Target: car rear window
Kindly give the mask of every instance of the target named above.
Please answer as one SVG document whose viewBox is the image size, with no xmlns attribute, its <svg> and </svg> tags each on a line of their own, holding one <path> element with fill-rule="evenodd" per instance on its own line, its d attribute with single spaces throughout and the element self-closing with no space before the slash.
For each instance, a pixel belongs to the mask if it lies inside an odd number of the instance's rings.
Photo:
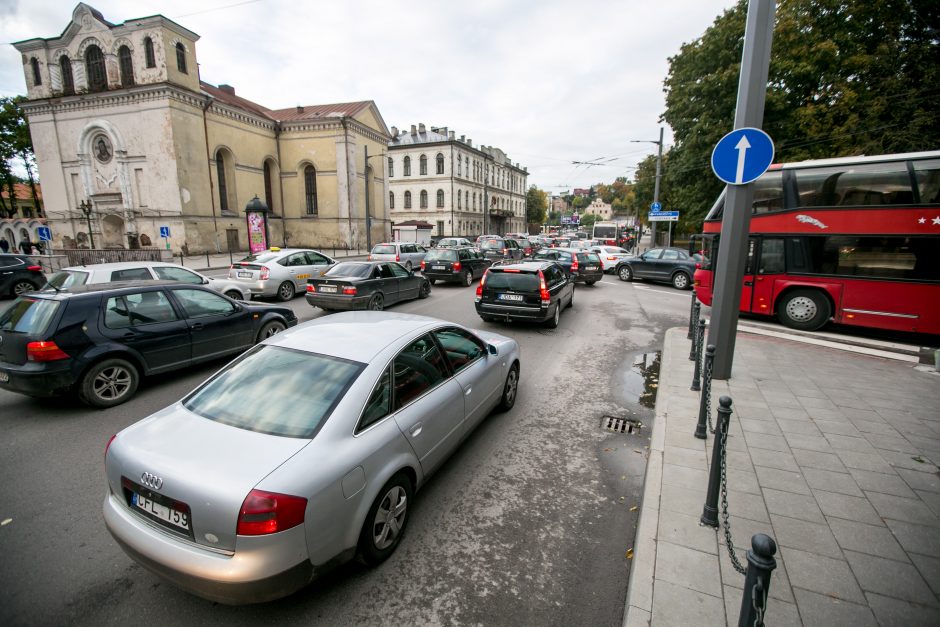
<svg viewBox="0 0 940 627">
<path fill-rule="evenodd" d="M 52 287 L 62 289 L 84 285 L 87 281 L 89 277 L 89 273 L 80 271 L 70 270 L 61 270 L 48 280 L 48 287 Z"/>
<path fill-rule="evenodd" d="M 485 287 L 495 289 L 510 289 L 518 291 L 538 291 L 539 287 L 539 279 L 537 273 L 527 272 L 510 272 L 491 270 L 486 278 Z"/>
<path fill-rule="evenodd" d="M 365 263 L 342 262 L 334 266 L 324 274 L 324 276 L 335 277 L 346 277 L 363 278 L 368 277 L 372 269 L 372 265 Z"/>
<path fill-rule="evenodd" d="M 280 252 L 270 252 L 266 251 L 255 254 L 250 254 L 242 259 L 241 262 L 258 263 L 265 263 L 271 261 L 275 261 L 283 254 Z"/>
<path fill-rule="evenodd" d="M 454 249 L 443 249 L 439 250 L 431 250 L 426 254 L 425 259 L 426 262 L 433 261 L 455 261 L 457 258 L 457 251 Z"/>
<path fill-rule="evenodd" d="M 378 245 L 372 248 L 372 254 L 397 254 L 396 247 L 393 245 Z"/>
<path fill-rule="evenodd" d="M 504 247 L 503 241 L 498 239 L 488 239 L 482 243 L 481 248 L 484 249 L 500 249 Z"/>
<path fill-rule="evenodd" d="M 0 315 L 0 331 L 8 331 L 20 333 L 39 335 L 43 334 L 57 311 L 60 303 L 56 301 L 24 297 L 20 297 Z"/>
<path fill-rule="evenodd" d="M 311 438 L 332 412 L 353 382 L 365 368 L 365 364 L 314 353 L 275 346 L 262 345 L 246 353 L 244 357 L 233 362 L 182 402 L 186 408 L 202 417 L 242 429 L 286 437 Z"/>
</svg>

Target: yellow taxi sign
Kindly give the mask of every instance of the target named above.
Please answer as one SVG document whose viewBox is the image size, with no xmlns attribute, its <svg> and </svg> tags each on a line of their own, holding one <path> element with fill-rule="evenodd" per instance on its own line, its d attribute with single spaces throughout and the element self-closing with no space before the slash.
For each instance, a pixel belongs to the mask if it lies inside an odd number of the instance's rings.
<svg viewBox="0 0 940 627">
<path fill-rule="evenodd" d="M 279 247 L 272 247 L 268 249 L 273 252 L 277 252 L 281 250 L 281 248 Z"/>
</svg>

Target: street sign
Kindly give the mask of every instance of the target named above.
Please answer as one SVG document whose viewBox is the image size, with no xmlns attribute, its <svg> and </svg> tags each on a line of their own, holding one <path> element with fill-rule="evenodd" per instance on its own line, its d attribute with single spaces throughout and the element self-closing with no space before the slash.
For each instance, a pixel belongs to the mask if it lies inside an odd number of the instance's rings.
<svg viewBox="0 0 940 627">
<path fill-rule="evenodd" d="M 50 227 L 46 226 L 40 226 L 37 230 L 40 241 L 51 241 L 52 239 L 51 231 Z"/>
<path fill-rule="evenodd" d="M 774 160 L 774 144 L 770 137 L 761 129 L 744 126 L 725 135 L 716 145 L 712 152 L 711 163 L 713 171 L 720 180 L 731 185 L 742 185 L 752 182 L 765 172 Z"/>
<path fill-rule="evenodd" d="M 161 226 L 160 229 L 160 237 L 165 238 L 169 238 L 170 236 L 170 228 L 167 226 Z"/>
<path fill-rule="evenodd" d="M 650 210 L 653 212 L 660 212 L 662 208 L 662 207 L 661 203 L 657 202 L 653 202 L 650 206 Z"/>
<path fill-rule="evenodd" d="M 648 214 L 648 221 L 653 222 L 678 222 L 680 211 L 653 211 Z"/>
</svg>

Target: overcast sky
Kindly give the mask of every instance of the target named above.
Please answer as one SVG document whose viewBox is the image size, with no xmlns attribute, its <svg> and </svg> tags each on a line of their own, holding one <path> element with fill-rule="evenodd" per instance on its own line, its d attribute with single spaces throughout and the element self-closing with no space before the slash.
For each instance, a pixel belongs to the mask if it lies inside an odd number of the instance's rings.
<svg viewBox="0 0 940 627">
<path fill-rule="evenodd" d="M 734 0 L 471 0 L 467 2 L 372 0 L 168 0 L 164 1 L 99 0 L 89 3 L 113 23 L 160 13 L 202 36 L 196 46 L 202 81 L 232 84 L 240 95 L 270 108 L 374 99 L 388 127 L 409 128 L 412 123 L 448 127 L 480 144 L 498 146 L 530 172 L 529 182 L 553 193 L 633 174 L 637 162 L 656 147 L 629 140 L 656 140 L 664 106 L 663 81 L 668 69 L 668 57 L 677 53 L 682 43 L 697 39 L 721 12 L 734 5 Z M 30 38 L 58 36 L 66 27 L 76 4 L 55 0 L 0 0 L 0 95 L 25 94 L 25 82 L 20 54 L 8 43 Z M 609 160 L 608 165 L 588 167 L 571 162 Z M 672 135 L 666 127 L 666 146 Z"/>
</svg>

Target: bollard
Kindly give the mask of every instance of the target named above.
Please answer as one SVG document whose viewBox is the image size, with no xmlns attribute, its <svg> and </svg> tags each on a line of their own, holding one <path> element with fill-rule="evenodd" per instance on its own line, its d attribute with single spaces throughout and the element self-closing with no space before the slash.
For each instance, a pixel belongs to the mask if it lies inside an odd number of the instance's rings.
<svg viewBox="0 0 940 627">
<path fill-rule="evenodd" d="M 207 269 L 211 267 L 210 256 L 208 250 L 206 253 L 207 267 Z"/>
<path fill-rule="evenodd" d="M 724 435 L 727 431 L 731 413 L 732 398 L 723 395 L 719 400 L 718 417 L 714 441 L 706 500 L 700 522 L 704 525 L 718 528 L 718 500 L 724 468 Z"/>
<path fill-rule="evenodd" d="M 694 361 L 698 358 L 700 358 L 699 350 L 699 332 L 704 322 L 703 318 L 698 318 L 698 324 L 696 324 L 693 333 L 692 343 L 690 349 L 689 360 Z"/>
<path fill-rule="evenodd" d="M 706 439 L 707 435 L 707 426 L 711 402 L 710 396 L 711 392 L 711 384 L 712 380 L 711 376 L 716 349 L 715 345 L 708 345 L 706 349 L 705 356 L 702 379 L 702 387 L 704 388 L 700 397 L 700 404 L 697 424 L 695 429 L 694 436 L 699 439 Z M 693 381 L 693 386 L 696 382 L 697 381 Z"/>
<path fill-rule="evenodd" d="M 775 541 L 770 537 L 759 532 L 752 537 L 752 549 L 746 553 L 748 564 L 739 619 L 739 627 L 757 626 L 763 627 L 772 570 L 776 569 L 776 561 L 773 557 L 777 549 Z"/>
<path fill-rule="evenodd" d="M 229 249 L 230 266 L 231 265 L 235 264 L 234 263 L 233 257 L 231 249 Z"/>
<path fill-rule="evenodd" d="M 691 340 L 694 338 L 695 324 L 695 320 L 699 317 L 696 315 L 697 305 L 697 300 L 694 288 L 692 291 L 692 296 L 690 308 L 689 324 L 688 328 L 687 339 Z"/>
</svg>

